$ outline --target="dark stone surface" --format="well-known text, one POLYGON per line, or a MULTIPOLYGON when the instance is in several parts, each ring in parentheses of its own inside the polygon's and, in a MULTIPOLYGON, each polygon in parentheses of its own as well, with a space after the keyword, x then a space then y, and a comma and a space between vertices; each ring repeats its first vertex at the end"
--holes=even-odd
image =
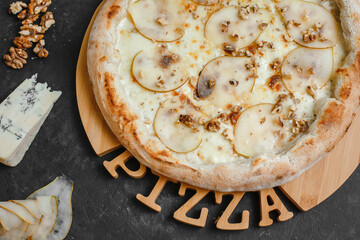
MULTIPOLYGON (((137 193, 148 194, 157 180, 150 173, 142 180, 131 179, 120 169, 118 179, 112 179, 103 167, 102 162, 118 155, 118 151, 101 158, 95 155, 88 141, 82 126, 78 112, 75 91, 75 70, 82 39, 90 19, 100 0, 85 1, 55 0, 50 9, 54 12, 57 24, 47 32, 45 39, 50 55, 46 60, 32 59, 21 71, 15 71, 8 68, 1 62, 0 67, 0 100, 4 98, 24 80, 35 73, 39 73, 39 81, 48 83, 54 89, 64 91, 62 95, 20 165, 13 169, 0 165, 0 201, 12 199, 23 199, 35 190, 45 185, 63 172, 76 182, 73 197, 73 207, 74 215, 73 224, 67 239, 203 239, 335 239, 360 239, 360 173, 359 168, 353 175, 339 190, 323 203, 312 210, 304 213, 296 209, 284 196, 280 194, 286 205, 296 215, 290 220, 283 223, 274 222, 271 227, 263 228, 256 227, 260 219, 258 193, 248 193, 240 203, 233 217, 234 221, 239 220, 239 212, 245 209, 250 209, 250 229, 245 231, 227 232, 220 231, 215 228, 214 221, 224 210, 231 199, 227 198, 221 206, 215 205, 213 193, 207 197, 189 214, 197 217, 202 206, 209 207, 209 214, 206 228, 195 228, 175 221, 172 216, 174 211, 190 198, 192 193, 188 191, 184 198, 177 196, 178 186, 174 184, 168 184, 157 202, 162 206, 162 212, 158 214, 146 208, 134 198, 137 193)), ((0 3, 0 50, 1 56, 7 51, 20 26, 15 17, 7 13, 8 5, 13 1, 3 0, 0 3)))

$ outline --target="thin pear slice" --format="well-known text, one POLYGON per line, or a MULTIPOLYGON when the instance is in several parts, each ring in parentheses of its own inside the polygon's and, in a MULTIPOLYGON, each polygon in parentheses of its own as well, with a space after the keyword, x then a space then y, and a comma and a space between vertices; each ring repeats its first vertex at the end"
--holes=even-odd
POLYGON ((8 231, 1 231, 0 229, 0 239, 3 240, 19 240, 26 239, 24 236, 25 230, 26 232, 27 227, 29 224, 25 222, 22 222, 18 228, 12 229, 8 231))
POLYGON ((13 213, 19 217, 24 221, 30 224, 35 224, 36 220, 35 219, 25 208, 20 205, 16 204, 12 202, 0 202, 0 207, 1 207, 13 213))
POLYGON ((8 231, 14 229, 18 227, 23 223, 22 219, 15 214, 1 207, 0 208, 0 223, 5 230, 8 231))
POLYGON ((315 91, 321 88, 326 85, 329 80, 333 70, 333 53, 332 49, 313 49, 301 47, 296 49, 289 53, 285 60, 282 66, 282 75, 283 81, 287 89, 291 92, 307 93, 310 86, 315 91))
POLYGON ((72 220, 72 206, 71 202, 73 189, 73 182, 65 176, 61 175, 63 176, 58 177, 52 182, 46 186, 38 190, 29 196, 28 199, 36 199, 37 196, 54 196, 57 200, 57 216, 55 225, 53 230, 47 238, 49 240, 61 240, 65 238, 69 231, 71 226, 72 220))
POLYGON ((280 114, 278 113, 272 114, 273 104, 260 104, 252 107, 243 112, 237 122, 235 129, 235 150, 240 154, 246 157, 256 157, 262 154, 266 154, 272 152, 277 152, 281 148, 283 144, 283 140, 279 137, 284 129, 281 127, 280 118, 279 120, 280 114))
POLYGON ((25 208, 34 218, 39 219, 40 219, 41 215, 41 213, 39 209, 38 204, 36 200, 10 200, 10 202, 12 202, 21 206, 25 208))
POLYGON ((183 15, 184 10, 181 4, 182 0, 174 0, 170 1, 166 0, 141 0, 130 3, 128 10, 128 12, 136 28, 140 34, 149 39, 162 42, 171 42, 179 39, 183 36, 184 32, 184 28, 183 26, 185 18, 184 13, 183 15))
POLYGON ((201 5, 209 6, 214 5, 220 2, 218 1, 220 0, 191 0, 194 2, 201 5))
POLYGON ((263 30, 264 24, 266 25, 270 22, 271 18, 269 11, 262 9, 257 10, 254 12, 251 7, 244 8, 233 6, 229 6, 221 9, 213 13, 207 22, 205 28, 205 37, 220 47, 224 47, 224 44, 229 44, 235 49, 240 49, 245 47, 251 44, 259 37, 263 30), (246 12, 242 14, 238 13, 242 11, 246 12))
POLYGON ((189 75, 187 69, 186 61, 180 56, 176 53, 172 53, 161 47, 159 48, 153 48, 142 51, 138 53, 135 57, 133 61, 132 68, 132 73, 137 82, 143 87, 149 90, 157 92, 166 92, 174 90, 180 87, 185 84, 187 80, 189 75))
POLYGON ((30 237, 34 240, 42 240, 47 239, 47 238, 53 230, 56 222, 57 214, 57 201, 55 197, 53 196, 39 196, 35 199, 38 201, 39 208, 42 214, 41 220, 38 226, 34 231, 30 237))
POLYGON ((255 83, 255 79, 252 77, 254 68, 250 69, 252 64, 251 60, 247 58, 233 57, 220 57, 211 61, 205 66, 200 75, 197 87, 199 98, 206 99, 214 105, 218 107, 224 107, 230 104, 236 105, 241 103, 251 92, 255 83))
POLYGON ((283 17, 285 23, 289 34, 298 44, 312 48, 327 48, 335 46, 337 44, 339 37, 339 25, 334 17, 327 9, 316 3, 304 1, 289 1, 282 1, 278 4, 278 8, 283 17))
POLYGON ((22 239, 27 239, 32 236, 35 231, 40 227, 40 222, 41 224, 42 217, 38 218, 36 224, 32 225, 29 224, 26 229, 23 235, 22 239))
MULTIPOLYGON (((202 130, 200 129, 194 128, 181 122, 180 121, 181 116, 185 117, 187 116, 191 118, 195 127, 198 120, 201 116, 201 113, 192 105, 185 99, 180 98, 182 97, 175 97, 165 101, 160 107, 156 115, 154 123, 155 132, 163 144, 168 148, 175 152, 182 153, 190 152, 194 150, 201 144, 202 140, 202 130)), ((190 120, 188 122, 192 122, 190 120)))

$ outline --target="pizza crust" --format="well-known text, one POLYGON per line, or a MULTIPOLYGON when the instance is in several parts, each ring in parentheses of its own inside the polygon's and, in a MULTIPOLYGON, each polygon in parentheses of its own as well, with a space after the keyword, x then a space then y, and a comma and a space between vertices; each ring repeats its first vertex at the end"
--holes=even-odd
POLYGON ((171 151, 160 146, 158 142, 146 135, 145 123, 139 120, 139 116, 129 110, 131 105, 125 94, 118 94, 120 90, 115 91, 115 80, 120 74, 117 70, 117 66, 121 61, 121 57, 118 51, 114 49, 116 38, 117 25, 126 15, 128 0, 107 0, 100 11, 91 31, 88 48, 88 66, 90 78, 97 103, 106 121, 121 143, 141 162, 153 170, 171 178, 200 187, 220 191, 253 191, 281 185, 295 178, 311 167, 333 149, 335 145, 344 135, 348 129, 359 105, 360 87, 360 54, 359 50, 360 22, 359 18, 360 8, 359 0, 335 0, 340 10, 340 20, 346 42, 348 46, 349 53, 342 68, 337 71, 336 85, 333 98, 319 100, 316 105, 316 120, 311 126, 307 134, 298 139, 292 146, 281 154, 271 159, 265 156, 243 163, 197 165, 180 163, 171 151))

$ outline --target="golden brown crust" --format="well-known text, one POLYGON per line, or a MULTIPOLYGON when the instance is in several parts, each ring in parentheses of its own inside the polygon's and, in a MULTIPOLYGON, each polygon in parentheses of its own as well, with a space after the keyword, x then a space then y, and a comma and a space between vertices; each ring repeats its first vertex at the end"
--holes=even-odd
POLYGON ((204 188, 222 191, 245 191, 256 190, 280 185, 293 179, 312 166, 328 152, 333 148, 346 132, 359 105, 360 87, 360 54, 357 50, 360 44, 360 24, 359 15, 360 3, 355 0, 336 0, 341 12, 341 24, 350 52, 343 67, 337 71, 337 81, 333 98, 318 100, 316 108, 317 118, 307 134, 297 140, 291 149, 272 159, 261 158, 247 164, 220 164, 199 166, 181 163, 171 151, 162 149, 157 142, 147 137, 144 125, 136 114, 131 112, 127 98, 119 96, 115 90, 114 82, 118 74, 114 66, 122 59, 114 48, 116 39, 111 33, 115 31, 117 24, 126 16, 127 0, 107 0, 100 12, 93 27, 90 37, 88 49, 88 68, 97 102, 107 123, 123 145, 140 161, 152 169, 171 178, 204 188))

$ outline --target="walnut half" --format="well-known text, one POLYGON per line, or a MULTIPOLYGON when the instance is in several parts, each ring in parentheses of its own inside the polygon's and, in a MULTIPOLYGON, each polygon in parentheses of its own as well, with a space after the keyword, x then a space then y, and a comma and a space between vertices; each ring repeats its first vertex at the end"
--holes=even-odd
POLYGON ((28 55, 25 50, 18 48, 11 47, 9 50, 9 54, 4 55, 5 64, 10 67, 14 69, 19 69, 23 68, 23 65, 27 63, 26 59, 28 58, 28 55))
POLYGON ((49 54, 47 50, 44 48, 45 44, 45 40, 41 39, 43 40, 40 40, 34 48, 33 51, 37 54, 39 58, 46 58, 48 55, 49 54))
POLYGON ((40 24, 44 30, 48 30, 54 23, 55 25, 55 22, 54 17, 52 12, 48 12, 41 17, 41 21, 40 24))
POLYGON ((11 14, 15 14, 13 15, 17 14, 22 11, 23 8, 27 8, 27 4, 21 1, 16 1, 18 2, 11 3, 9 9, 9 13, 11 14))

